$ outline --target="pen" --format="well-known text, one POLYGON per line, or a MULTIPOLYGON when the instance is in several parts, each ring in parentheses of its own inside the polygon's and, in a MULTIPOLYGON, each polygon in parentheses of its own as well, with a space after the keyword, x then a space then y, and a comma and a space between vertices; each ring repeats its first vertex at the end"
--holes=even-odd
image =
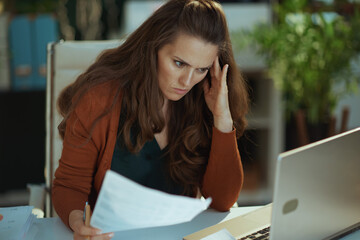
MULTIPOLYGON (((84 218, 85 226, 89 227, 90 225, 90 204, 89 206, 88 202, 86 202, 84 210, 84 218)), ((86 236, 88 237, 85 239, 90 240, 90 236, 86 236)))

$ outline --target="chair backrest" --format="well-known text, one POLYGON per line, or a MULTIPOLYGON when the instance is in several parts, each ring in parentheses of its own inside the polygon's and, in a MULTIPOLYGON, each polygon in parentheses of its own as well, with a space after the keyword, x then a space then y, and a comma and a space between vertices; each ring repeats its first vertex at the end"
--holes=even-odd
MULTIPOLYGON (((49 43, 47 49, 47 77, 46 100, 46 153, 45 176, 48 193, 51 193, 54 172, 58 166, 58 162, 61 156, 62 148, 62 141, 59 135, 57 128, 62 119, 61 115, 58 113, 56 103, 58 96, 63 89, 70 84, 95 61, 97 57, 103 50, 119 46, 123 42, 120 40, 106 40, 102 41, 62 41, 54 43, 49 43)), ((56 214, 52 206, 51 198, 51 194, 47 194, 46 199, 46 216, 49 217, 55 216, 56 214)))

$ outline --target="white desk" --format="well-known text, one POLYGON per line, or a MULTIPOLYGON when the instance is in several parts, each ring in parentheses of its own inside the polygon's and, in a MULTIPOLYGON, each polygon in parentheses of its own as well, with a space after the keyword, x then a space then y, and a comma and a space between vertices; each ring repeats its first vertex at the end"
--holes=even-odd
MULTIPOLYGON (((125 231, 119 232, 115 232, 115 236, 111 240, 131 239, 142 240, 181 240, 185 236, 220 222, 242 215, 258 208, 257 206, 255 207, 247 207, 233 208, 228 212, 219 212, 209 209, 200 214, 190 222, 163 227, 158 227, 125 231)), ((73 238, 72 232, 63 224, 59 218, 44 218, 42 219, 36 219, 32 229, 33 231, 38 230, 34 239, 39 240, 46 240, 50 239, 57 240, 72 240, 73 238)))

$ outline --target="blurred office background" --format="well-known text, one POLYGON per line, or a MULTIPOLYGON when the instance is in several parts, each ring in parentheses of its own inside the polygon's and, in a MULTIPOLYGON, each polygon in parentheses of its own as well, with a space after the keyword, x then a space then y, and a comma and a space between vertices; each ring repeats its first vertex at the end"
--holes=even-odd
MULTIPOLYGON (((48 42, 63 40, 98 40, 122 38, 132 31, 157 8, 162 4, 162 0, 19 0, 0 0, 0 206, 26 205, 29 197, 27 183, 40 184, 44 182, 45 144, 46 46, 48 42)), ((283 107, 283 95, 266 73, 268 66, 263 57, 256 55, 254 49, 247 47, 240 49, 234 47, 239 67, 248 81, 250 87, 251 109, 249 116, 249 125, 244 136, 239 141, 239 147, 243 160, 245 171, 245 186, 238 200, 239 205, 251 205, 271 203, 271 197, 275 163, 278 153, 297 146, 289 144, 289 132, 296 132, 288 126, 283 107)), ((251 29, 259 23, 277 24, 278 20, 273 8, 274 4, 286 2, 279 0, 226 0, 220 1, 227 16, 231 33, 246 29, 251 29)), ((339 131, 341 120, 345 120, 346 129, 351 129, 360 126, 360 97, 354 93, 342 98, 337 104, 333 114, 338 120, 335 125, 335 133, 339 131), (344 116, 344 106, 348 110, 344 116)), ((309 0, 306 8, 308 12, 324 11, 339 14, 346 18, 354 14, 354 9, 359 8, 359 1, 309 0)), ((360 72, 359 68, 355 66, 354 71, 360 72)))

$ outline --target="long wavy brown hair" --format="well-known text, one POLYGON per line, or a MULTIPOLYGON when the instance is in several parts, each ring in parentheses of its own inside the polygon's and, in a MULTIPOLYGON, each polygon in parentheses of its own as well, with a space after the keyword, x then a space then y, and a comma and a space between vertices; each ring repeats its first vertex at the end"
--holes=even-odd
MULTIPOLYGON (((94 63, 72 84, 63 91, 58 100, 58 108, 64 119, 58 128, 61 136, 64 137, 66 121, 83 95, 93 86, 109 81, 116 82, 118 88, 114 104, 121 93, 122 97, 122 107, 126 109, 126 119, 120 130, 119 136, 122 136, 127 148, 134 153, 139 151, 146 142, 153 139, 155 133, 161 132, 165 125, 165 120, 161 110, 164 103, 164 97, 158 85, 157 72, 157 53, 163 46, 172 42, 180 32, 199 38, 214 45, 218 46, 220 65, 229 64, 227 79, 230 110, 238 138, 242 135, 246 126, 245 116, 248 110, 248 97, 246 84, 238 69, 234 59, 225 15, 219 3, 211 0, 170 0, 153 13, 142 25, 127 38, 123 44, 116 48, 104 51, 94 63), (130 130, 135 123, 140 127, 134 145, 131 139, 130 130)), ((168 144, 167 153, 169 175, 174 181, 183 187, 185 195, 194 195, 197 188, 201 186, 209 155, 212 135, 213 117, 205 102, 203 90, 203 80, 178 101, 169 101, 169 111, 168 144)), ((104 109, 104 113, 93 122, 93 129, 97 121, 112 110, 114 103, 109 109, 104 109)))

